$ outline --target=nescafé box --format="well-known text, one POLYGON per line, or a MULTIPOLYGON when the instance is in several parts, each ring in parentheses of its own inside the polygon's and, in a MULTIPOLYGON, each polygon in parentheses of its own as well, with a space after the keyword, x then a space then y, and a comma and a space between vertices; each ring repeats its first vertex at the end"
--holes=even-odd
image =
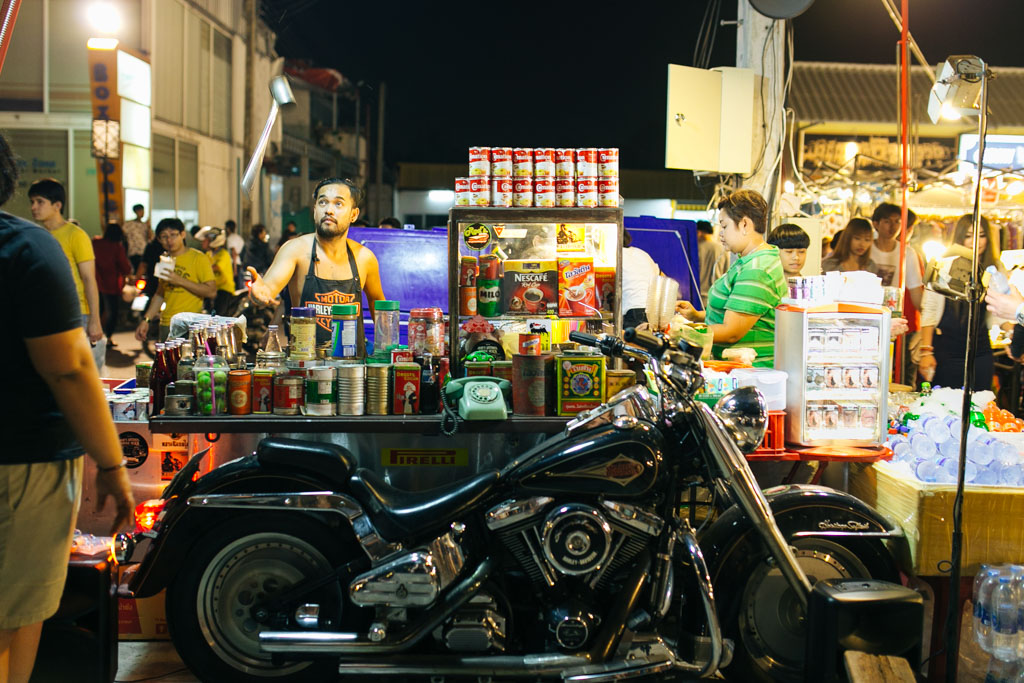
POLYGON ((558 286, 556 264, 555 260, 505 260, 504 265, 504 273, 502 286, 504 303, 503 310, 506 315, 536 315, 557 314, 558 302, 558 286))
POLYGON ((556 407, 558 416, 570 416, 596 407, 602 404, 604 400, 605 374, 606 370, 604 355, 578 354, 562 354, 555 357, 556 375, 556 407))

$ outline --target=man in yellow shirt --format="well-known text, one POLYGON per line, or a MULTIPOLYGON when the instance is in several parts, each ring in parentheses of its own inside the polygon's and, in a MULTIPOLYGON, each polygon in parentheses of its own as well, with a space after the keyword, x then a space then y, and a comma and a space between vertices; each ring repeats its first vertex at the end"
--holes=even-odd
POLYGON ((147 338, 150 324, 156 320, 159 312, 160 340, 167 339, 170 327, 170 321, 174 314, 183 312, 200 313, 203 309, 203 300, 216 296, 215 278, 209 258, 202 252, 185 246, 184 239, 185 227, 178 218, 166 218, 157 223, 156 238, 164 248, 165 254, 161 258, 168 256, 174 260, 173 269, 161 277, 161 266, 157 264, 157 276, 161 280, 156 292, 147 306, 142 319, 136 329, 135 337, 142 342, 147 338))
POLYGON ((101 370, 105 360, 106 342, 100 323, 99 295, 96 279, 94 254, 90 237, 84 230, 64 219, 63 212, 66 201, 66 190, 60 182, 52 178, 36 180, 30 187, 28 193, 33 218, 49 231, 58 241, 68 261, 78 296, 83 318, 83 324, 92 347, 92 353, 97 369, 101 370))
POLYGON ((210 226, 201 229, 196 235, 212 265, 217 290, 213 305, 214 312, 218 315, 228 315, 227 307, 235 291, 234 273, 232 255, 226 246, 226 237, 222 229, 210 226))

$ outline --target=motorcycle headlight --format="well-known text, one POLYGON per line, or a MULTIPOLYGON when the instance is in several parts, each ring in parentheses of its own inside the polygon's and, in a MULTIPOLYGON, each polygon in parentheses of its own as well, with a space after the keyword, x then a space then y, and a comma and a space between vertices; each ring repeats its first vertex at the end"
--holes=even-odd
POLYGON ((765 401, 760 391, 752 387, 741 387, 723 396, 714 407, 714 412, 722 421, 743 453, 751 453, 762 443, 767 427, 767 410, 765 401))

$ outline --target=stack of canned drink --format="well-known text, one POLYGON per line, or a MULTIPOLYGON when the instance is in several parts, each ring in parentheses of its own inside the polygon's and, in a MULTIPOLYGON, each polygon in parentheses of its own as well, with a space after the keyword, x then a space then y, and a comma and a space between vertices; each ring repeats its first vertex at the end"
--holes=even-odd
POLYGON ((470 147, 469 152, 469 176, 457 178, 455 186, 456 206, 531 207, 572 207, 619 206, 619 150, 615 148, 536 148, 470 147))

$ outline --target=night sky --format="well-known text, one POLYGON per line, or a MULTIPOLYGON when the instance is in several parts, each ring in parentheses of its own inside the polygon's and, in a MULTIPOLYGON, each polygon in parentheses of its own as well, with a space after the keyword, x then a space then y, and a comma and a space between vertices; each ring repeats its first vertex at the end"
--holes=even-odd
MULTIPOLYGON (((708 0, 636 1, 626 3, 574 2, 429 3, 409 2, 348 3, 337 0, 263 0, 263 17, 278 34, 277 50, 282 56, 307 59, 337 69, 352 83, 362 82, 363 101, 375 108, 379 82, 386 81, 385 163, 391 166, 399 162, 462 163, 469 145, 538 146, 619 146, 624 168, 663 169, 666 64, 694 65, 694 49, 708 0)), ((910 0, 910 28, 928 60, 935 64, 951 54, 977 54, 995 66, 1024 66, 1021 31, 1024 21, 1024 3, 1019 0, 910 0)), ((879 0, 819 0, 794 22, 796 60, 893 63, 899 35, 879 0)), ((734 65, 736 27, 719 25, 709 65, 734 65)), ((736 0, 721 0, 720 20, 736 19, 736 0)), ((352 105, 348 105, 341 123, 352 125, 352 105)))

